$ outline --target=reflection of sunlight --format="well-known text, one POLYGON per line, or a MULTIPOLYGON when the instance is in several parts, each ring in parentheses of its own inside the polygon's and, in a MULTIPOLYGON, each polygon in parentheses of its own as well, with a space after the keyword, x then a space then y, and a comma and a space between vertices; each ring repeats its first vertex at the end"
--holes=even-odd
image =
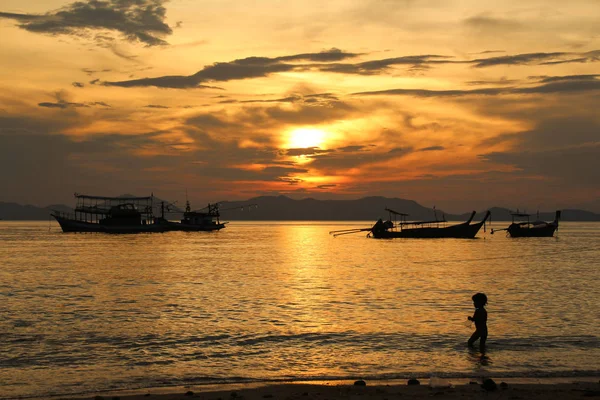
POLYGON ((285 284, 288 289, 286 303, 294 308, 294 317, 298 323, 297 328, 307 331, 328 331, 335 323, 336 318, 334 310, 322 306, 329 301, 328 297, 333 289, 331 282, 333 278, 329 275, 331 271, 327 265, 323 265, 323 260, 327 258, 325 249, 322 245, 323 228, 319 225, 298 225, 284 227, 280 233, 278 245, 286 256, 285 267, 289 274, 289 279, 285 284))
POLYGON ((289 148, 303 148, 320 147, 324 142, 326 132, 319 129, 313 128, 299 128, 295 129, 288 133, 288 140, 286 146, 289 148))

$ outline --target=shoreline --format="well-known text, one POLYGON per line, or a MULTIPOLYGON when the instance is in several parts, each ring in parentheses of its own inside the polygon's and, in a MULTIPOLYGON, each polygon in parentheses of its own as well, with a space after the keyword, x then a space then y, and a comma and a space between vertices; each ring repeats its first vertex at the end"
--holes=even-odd
POLYGON ((536 399, 559 398, 568 400, 583 397, 600 397, 600 374, 596 376, 576 377, 490 377, 497 385, 496 390, 488 391, 482 388, 482 380, 488 378, 458 378, 416 377, 420 385, 408 385, 408 379, 380 380, 362 380, 366 385, 356 385, 360 381, 342 380, 285 381, 268 381, 237 383, 211 383, 180 386, 169 386, 56 395, 23 397, 18 399, 53 400, 164 400, 189 399, 216 400, 303 400, 358 400, 358 396, 363 400, 390 400, 399 396, 408 396, 414 399, 424 399, 433 396, 440 399, 487 399, 490 394, 495 395, 494 399, 536 399))

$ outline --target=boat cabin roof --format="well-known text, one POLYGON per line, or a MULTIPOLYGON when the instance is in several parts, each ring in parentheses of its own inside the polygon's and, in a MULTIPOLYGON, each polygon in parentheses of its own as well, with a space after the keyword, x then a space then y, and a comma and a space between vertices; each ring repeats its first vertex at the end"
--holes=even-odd
POLYGON ((407 216, 410 214, 400 213, 398 212, 388 208, 385 208, 385 211, 387 211, 393 214, 401 216, 407 216))
POLYGON ((152 200, 152 196, 146 197, 114 197, 96 196, 84 195, 76 193, 75 192, 75 197, 79 199, 104 200, 102 201, 117 201, 121 202, 136 201, 148 201, 152 200))

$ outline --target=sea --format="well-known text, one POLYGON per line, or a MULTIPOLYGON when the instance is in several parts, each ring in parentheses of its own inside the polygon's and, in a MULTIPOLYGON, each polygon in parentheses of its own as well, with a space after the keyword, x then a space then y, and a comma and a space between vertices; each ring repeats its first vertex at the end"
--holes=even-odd
MULTIPOLYGON (((62 233, 55 221, 0 221, 0 398, 35 398, 214 384, 330 380, 385 380, 427 377, 478 379, 484 377, 587 377, 600 375, 600 222, 563 222, 553 238, 509 238, 502 232, 491 234, 489 225, 473 239, 367 239, 365 232, 333 237, 329 231, 369 227, 373 222, 231 222, 219 232, 178 232, 126 235, 62 233), (485 356, 465 343, 475 328, 467 319, 474 311, 471 296, 480 291, 487 295, 489 337, 485 356)), ((493 229, 505 228, 509 223, 493 221, 493 229)))

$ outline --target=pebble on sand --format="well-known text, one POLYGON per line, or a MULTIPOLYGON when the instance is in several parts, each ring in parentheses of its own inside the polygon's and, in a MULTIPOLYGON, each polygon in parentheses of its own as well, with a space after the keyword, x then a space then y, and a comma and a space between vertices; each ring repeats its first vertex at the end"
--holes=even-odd
POLYGON ((481 386, 484 390, 489 391, 495 391, 497 388, 497 384, 490 378, 484 380, 482 385, 481 386))

